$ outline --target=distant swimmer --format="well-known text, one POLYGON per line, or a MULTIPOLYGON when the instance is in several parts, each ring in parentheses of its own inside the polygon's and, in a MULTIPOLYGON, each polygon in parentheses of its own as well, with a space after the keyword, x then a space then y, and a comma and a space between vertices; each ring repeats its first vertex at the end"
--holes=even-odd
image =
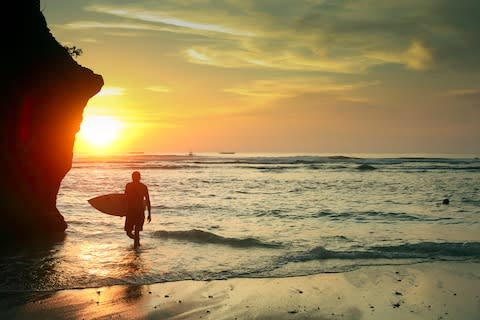
POLYGON ((124 230, 126 231, 127 236, 134 240, 134 248, 138 248, 140 245, 140 233, 143 229, 143 225, 145 220, 145 202, 148 212, 147 221, 151 223, 151 206, 148 189, 146 185, 140 182, 141 176, 140 172, 134 171, 132 174, 132 182, 127 183, 125 189, 125 193, 127 200, 127 210, 124 230))
POLYGON ((444 206, 445 205, 448 205, 450 202, 451 201, 447 198, 446 197, 443 201, 444 206))

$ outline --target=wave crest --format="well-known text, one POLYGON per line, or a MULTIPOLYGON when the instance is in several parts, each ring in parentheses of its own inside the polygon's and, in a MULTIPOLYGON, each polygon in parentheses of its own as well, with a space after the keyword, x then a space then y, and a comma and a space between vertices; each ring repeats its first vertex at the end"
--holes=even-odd
POLYGON ((335 251, 329 250, 321 246, 315 248, 304 254, 297 256, 294 260, 297 262, 303 262, 316 260, 333 259, 423 259, 445 259, 452 258, 457 259, 461 258, 468 259, 480 259, 480 242, 463 242, 459 243, 445 242, 435 243, 437 242, 423 242, 419 243, 410 243, 394 246, 384 246, 372 247, 364 251, 335 251))
POLYGON ((195 229, 184 231, 171 231, 161 230, 153 232, 153 237, 157 238, 166 239, 173 239, 205 244, 216 244, 225 245, 233 247, 246 248, 252 247, 275 248, 281 247, 281 245, 277 243, 271 243, 263 242, 257 239, 253 238, 233 238, 225 237, 209 232, 201 230, 195 229))
POLYGON ((339 212, 321 211, 313 215, 314 218, 321 218, 323 217, 338 221, 343 220, 354 220, 359 222, 376 221, 383 221, 387 223, 391 223, 395 220, 400 221, 425 221, 429 222, 442 221, 448 221, 453 219, 450 217, 431 217, 419 215, 415 215, 399 212, 385 212, 375 211, 353 212, 339 212))

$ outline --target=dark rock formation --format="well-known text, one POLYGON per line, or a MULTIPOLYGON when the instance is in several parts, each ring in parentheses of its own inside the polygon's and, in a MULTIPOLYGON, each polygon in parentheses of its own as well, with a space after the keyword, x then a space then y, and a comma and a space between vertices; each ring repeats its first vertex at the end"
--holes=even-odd
POLYGON ((38 0, 17 0, 2 3, 3 20, 0 21, 3 41, 0 57, 0 176, 0 237, 15 235, 21 236, 49 232, 62 232, 68 227, 64 219, 56 207, 56 198, 62 179, 71 168, 75 135, 79 129, 82 119, 83 110, 88 100, 100 90, 103 84, 102 77, 81 66, 74 61, 63 46, 58 43, 49 31, 38 0))

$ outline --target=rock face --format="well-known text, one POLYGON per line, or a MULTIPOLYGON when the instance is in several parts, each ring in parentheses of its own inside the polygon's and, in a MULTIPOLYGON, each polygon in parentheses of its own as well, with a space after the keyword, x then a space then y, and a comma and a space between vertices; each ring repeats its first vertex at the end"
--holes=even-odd
POLYGON ((100 90, 103 84, 102 77, 76 63, 64 48, 54 38, 48 28, 38 0, 17 0, 1 3, 5 19, 0 21, 4 41, 0 52, 0 178, 0 237, 20 236, 49 232, 63 232, 67 227, 65 220, 56 207, 56 198, 62 179, 71 168, 75 135, 79 130, 82 119, 83 110, 88 100, 100 90))

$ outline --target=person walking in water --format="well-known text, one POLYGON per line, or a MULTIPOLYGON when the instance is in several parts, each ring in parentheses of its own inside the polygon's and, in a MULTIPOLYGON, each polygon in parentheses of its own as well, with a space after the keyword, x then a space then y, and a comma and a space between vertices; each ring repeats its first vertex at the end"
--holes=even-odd
POLYGON ((147 219, 148 223, 151 221, 151 206, 148 189, 146 185, 140 182, 141 178, 141 173, 135 170, 132 174, 132 182, 127 183, 125 187, 125 193, 127 200, 127 211, 124 230, 126 231, 127 236, 134 240, 134 248, 138 248, 140 245, 140 233, 143 229, 143 225, 145 220, 145 204, 148 211, 147 219))

